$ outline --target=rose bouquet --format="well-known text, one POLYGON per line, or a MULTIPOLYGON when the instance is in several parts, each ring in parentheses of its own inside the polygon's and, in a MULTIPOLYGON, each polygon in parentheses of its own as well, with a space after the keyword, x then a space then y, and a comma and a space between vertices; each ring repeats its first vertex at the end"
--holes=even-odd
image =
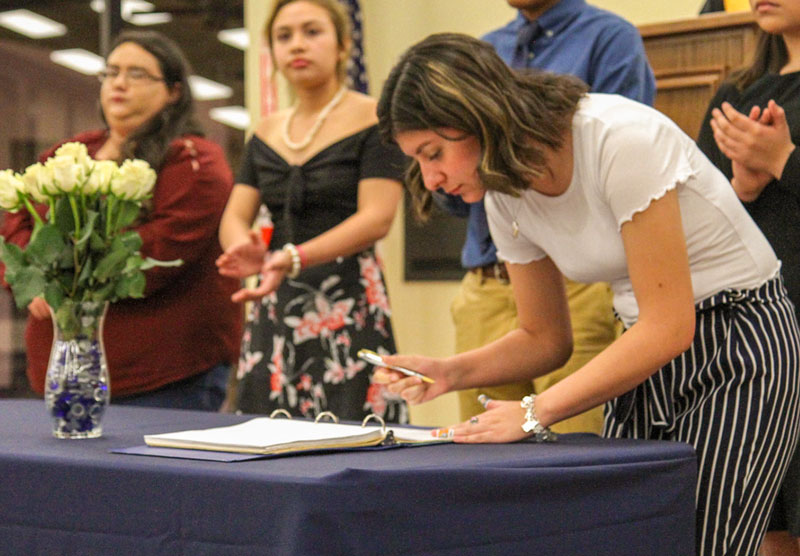
POLYGON ((0 257, 6 266, 5 278, 11 289, 18 307, 24 308, 36 297, 43 297, 50 307, 65 339, 75 338, 83 331, 78 306, 87 303, 100 305, 126 298, 143 296, 145 285, 144 271, 151 267, 180 265, 181 261, 159 261, 142 257, 139 251, 142 241, 137 231, 130 228, 137 218, 143 201, 150 197, 156 180, 156 172, 143 160, 127 160, 119 166, 112 160, 93 160, 82 143, 64 143, 47 162, 30 165, 21 176, 8 169, 0 173, 0 208, 12 212, 28 210, 34 220, 34 228, 27 247, 23 249, 0 238, 0 257), (35 203, 49 206, 44 218, 36 211, 35 203))
POLYGON ((31 164, 21 175, 8 170, 0 172, 0 209, 11 211, 28 210, 34 223, 29 242, 24 249, 0 238, 0 256, 6 267, 5 277, 20 308, 27 307, 35 297, 43 297, 51 309, 54 321, 54 336, 45 384, 45 401, 53 420, 53 434, 60 438, 93 438, 102 434, 101 418, 110 398, 109 377, 102 336, 105 311, 109 304, 121 299, 142 297, 145 289, 144 271, 152 267, 181 265, 182 261, 157 261, 140 255, 141 237, 132 226, 136 222, 143 202, 150 197, 157 175, 146 161, 128 159, 119 167, 115 162, 93 160, 82 143, 65 143, 44 163, 31 164))

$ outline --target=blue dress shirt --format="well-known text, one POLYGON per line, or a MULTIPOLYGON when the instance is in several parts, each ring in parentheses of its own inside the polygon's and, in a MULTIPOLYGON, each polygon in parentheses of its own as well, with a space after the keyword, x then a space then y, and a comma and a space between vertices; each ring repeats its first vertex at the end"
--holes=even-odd
MULTIPOLYGON (((655 79, 646 57, 640 33, 632 24, 612 13, 587 4, 585 0, 562 0, 534 22, 528 21, 521 13, 506 25, 485 35, 482 39, 493 45, 500 57, 511 66, 517 68, 534 68, 577 76, 586 82, 593 92, 614 93, 651 105, 655 94, 655 79)), ((458 197, 434 194, 437 204, 451 214, 468 218, 467 234, 461 257, 462 267, 474 268, 497 262, 496 249, 491 239, 483 201, 467 204, 458 197)))

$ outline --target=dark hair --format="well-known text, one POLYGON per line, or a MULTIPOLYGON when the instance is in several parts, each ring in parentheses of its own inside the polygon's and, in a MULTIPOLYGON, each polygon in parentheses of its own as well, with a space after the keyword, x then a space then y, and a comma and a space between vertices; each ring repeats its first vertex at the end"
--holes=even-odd
POLYGON ((205 135, 194 115, 194 103, 188 79, 191 72, 189 64, 181 50, 174 42, 160 33, 153 31, 131 30, 120 33, 110 47, 109 53, 124 43, 134 43, 148 52, 156 58, 168 89, 172 92, 177 87, 179 92, 177 100, 167 104, 164 108, 127 137, 121 148, 120 159, 137 158, 145 160, 156 170, 160 169, 167 155, 170 143, 177 137, 188 134, 205 135))
MULTIPOLYGON (((475 136, 481 144, 481 156, 477 171, 484 188, 516 196, 530 186, 530 180, 541 175, 545 160, 545 149, 559 149, 580 100, 589 88, 576 77, 529 71, 514 72, 498 56, 491 45, 466 35, 443 33, 430 36, 409 49, 392 70, 384 86, 378 105, 379 130, 384 141, 393 142, 398 132, 417 130, 433 130, 440 134, 441 128, 452 128, 467 136, 475 136)), ((431 193, 424 187, 417 162, 412 162, 407 171, 406 182, 418 216, 425 218, 431 209, 431 193)))
MULTIPOLYGON (((337 44, 342 53, 336 65, 337 73, 340 83, 346 79, 347 69, 347 62, 349 57, 350 27, 349 17, 341 3, 337 0, 305 0, 326 10, 333 24, 336 34, 337 44)), ((276 0, 266 21, 263 32, 269 46, 274 65, 272 30, 275 20, 281 9, 290 4, 301 0, 276 0)))
POLYGON ((768 33, 759 28, 757 32, 756 45, 750 65, 730 74, 729 79, 741 92, 762 76, 769 73, 778 73, 789 61, 786 44, 782 35, 768 33))

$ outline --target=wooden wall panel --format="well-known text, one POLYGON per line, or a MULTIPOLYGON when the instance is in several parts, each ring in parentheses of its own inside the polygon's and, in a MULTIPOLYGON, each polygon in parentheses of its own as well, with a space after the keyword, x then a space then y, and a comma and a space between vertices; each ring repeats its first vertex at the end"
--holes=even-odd
POLYGON ((708 14, 685 20, 639 26, 646 52, 656 77, 657 92, 654 106, 670 117, 691 137, 696 138, 709 102, 720 84, 731 71, 747 63, 754 47, 756 27, 753 15, 749 12, 708 14))

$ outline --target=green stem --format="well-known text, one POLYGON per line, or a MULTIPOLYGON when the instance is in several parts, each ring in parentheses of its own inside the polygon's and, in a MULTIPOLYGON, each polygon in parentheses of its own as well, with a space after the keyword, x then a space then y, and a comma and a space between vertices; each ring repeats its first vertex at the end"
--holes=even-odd
POLYGON ((72 211, 75 224, 75 238, 80 238, 81 226, 80 214, 78 208, 76 201, 74 196, 70 195, 68 197, 72 211))
POLYGON ((44 224, 40 216, 28 198, 21 194, 19 194, 25 205, 27 209, 30 213, 34 219, 38 228, 44 224))
POLYGON ((107 196, 107 205, 106 226, 105 235, 107 240, 111 236, 112 228, 111 226, 113 214, 113 208, 115 200, 114 196, 107 196))
MULTIPOLYGON (((78 283, 81 270, 80 260, 77 247, 75 244, 72 249, 74 270, 73 277, 73 283, 71 291, 69 297, 74 298, 77 291, 78 283)), ((73 240, 74 243, 77 240, 73 240)))

